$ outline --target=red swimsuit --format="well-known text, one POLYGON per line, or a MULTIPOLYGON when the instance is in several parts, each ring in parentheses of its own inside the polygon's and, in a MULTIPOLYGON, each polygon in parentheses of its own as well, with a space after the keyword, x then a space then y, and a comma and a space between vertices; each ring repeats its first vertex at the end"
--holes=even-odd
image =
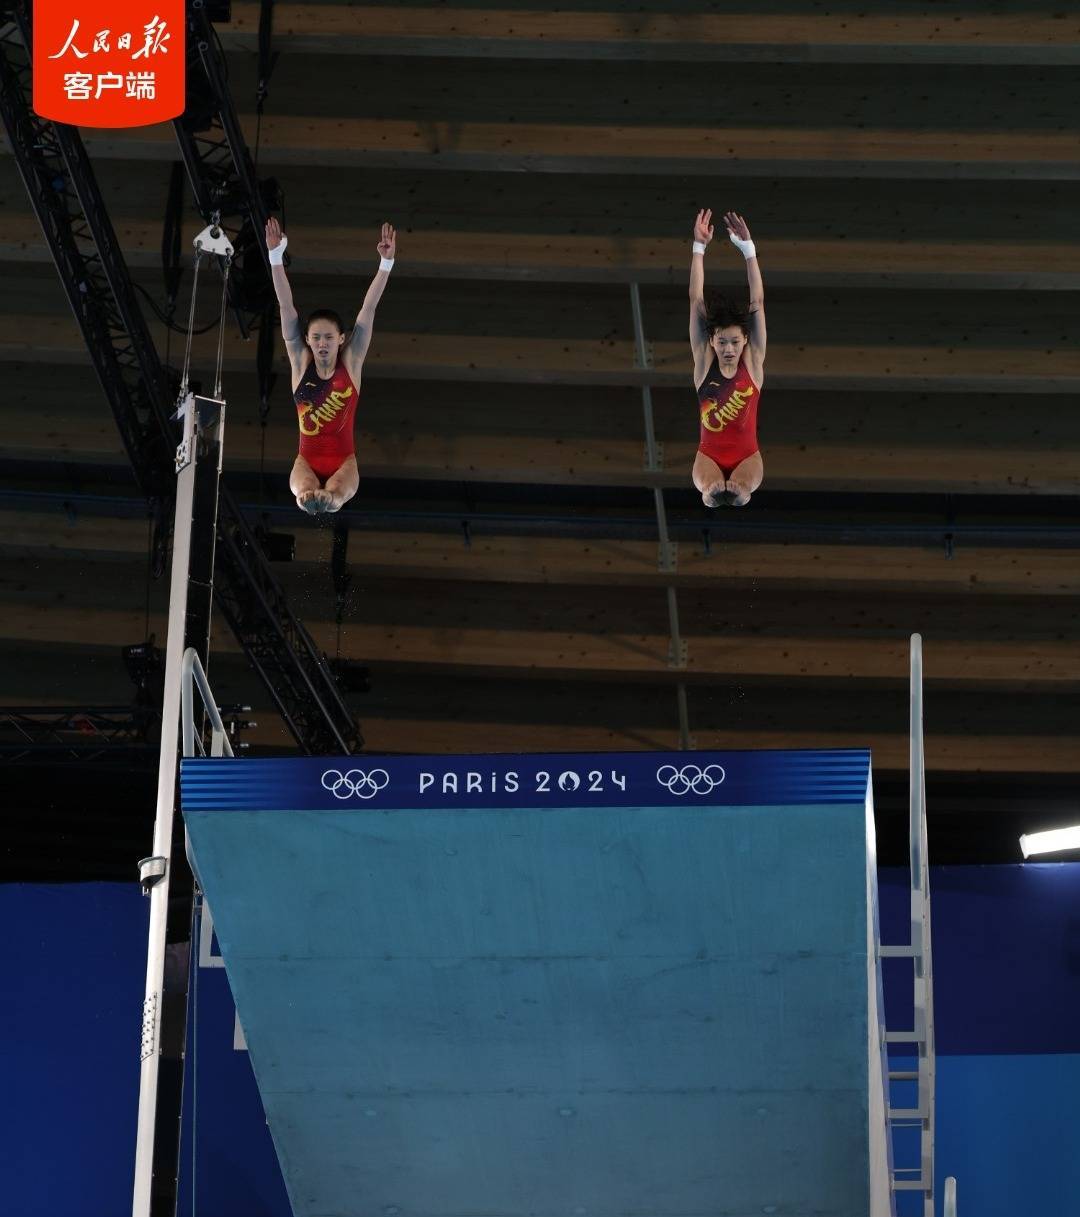
POLYGON ((715 462, 727 477, 740 462, 758 451, 756 424, 760 391, 753 381, 741 355, 735 376, 729 380, 721 375, 715 354, 709 371, 698 392, 700 415, 700 431, 699 450, 715 462))
POLYGON ((353 431, 359 392, 339 354, 333 375, 325 381, 319 377, 313 360, 309 361, 293 394, 297 409, 300 437, 299 452, 322 482, 334 474, 355 450, 353 431))

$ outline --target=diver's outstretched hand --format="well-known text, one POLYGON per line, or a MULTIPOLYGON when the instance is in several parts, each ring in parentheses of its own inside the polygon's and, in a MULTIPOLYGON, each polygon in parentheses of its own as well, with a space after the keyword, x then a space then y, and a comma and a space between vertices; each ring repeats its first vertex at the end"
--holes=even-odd
POLYGON ((377 249, 381 257, 392 260, 395 258, 396 244, 396 231, 390 223, 383 223, 377 249))
POLYGON ((277 248, 279 244, 283 243, 287 244, 287 240, 282 231, 280 223, 276 217, 271 216, 266 222, 265 231, 266 246, 270 250, 277 248))
POLYGON ((707 244, 713 239, 714 229, 711 209, 701 209, 697 215, 694 226, 694 240, 707 244))
POLYGON ((733 241, 748 241, 752 240, 748 226, 744 218, 737 213, 730 211, 723 216, 729 237, 733 241))

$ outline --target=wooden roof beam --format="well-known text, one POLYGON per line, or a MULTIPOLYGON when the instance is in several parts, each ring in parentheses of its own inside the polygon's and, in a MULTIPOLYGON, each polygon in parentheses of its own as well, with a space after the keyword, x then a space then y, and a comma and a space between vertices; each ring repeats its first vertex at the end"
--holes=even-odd
MULTIPOLYGON (((1080 246, 1026 239, 958 242, 953 241, 830 239, 769 239, 768 246, 769 287, 849 287, 939 291, 974 290, 1080 290, 1080 246)), ((406 233, 402 239, 407 249, 394 275, 409 278, 502 280, 516 282, 557 282, 683 284, 687 276, 687 241, 681 238, 441 231, 406 233)), ((356 228, 290 226, 294 273, 353 277, 371 273, 370 233, 356 228)), ((51 264, 52 258, 34 214, 8 212, 0 236, 0 262, 51 264)), ((160 268, 161 223, 140 218, 117 221, 118 236, 131 268, 160 268)), ((710 265, 710 277, 742 282, 740 266, 710 265)), ((181 245, 187 249, 199 226, 190 222, 181 245)))
MULTIPOLYGON (((813 344, 811 348, 781 343, 769 343, 769 387, 774 390, 806 390, 851 393, 1021 393, 1027 402, 1032 394, 1075 394, 1080 392, 1080 350, 1067 347, 1047 351, 1034 360, 1032 350, 1000 347, 813 344)), ((652 342, 652 367, 636 367, 633 342, 622 339, 610 340, 488 336, 439 333, 408 333, 381 328, 364 370, 372 377, 415 380, 551 385, 688 387, 689 379, 686 342, 652 342)), ((28 328, 25 315, 0 314, 0 362, 89 365, 89 359, 74 320, 66 313, 38 316, 28 328)), ((224 371, 254 371, 254 349, 231 330, 225 337, 224 371)), ((212 367, 216 354, 216 333, 198 336, 192 345, 193 375, 212 367)), ((277 369, 287 371, 284 355, 278 355, 277 369)))
MULTIPOLYGON (((935 547, 729 543, 719 532, 710 556, 700 546, 680 545, 678 569, 673 573, 658 570, 656 541, 473 535, 467 548, 457 534, 386 531, 356 529, 348 566, 355 577, 404 579, 425 582, 446 581, 608 587, 677 587, 749 586, 836 593, 842 590, 916 592, 926 595, 1057 597, 1080 595, 1080 549, 1031 550, 960 546, 951 558, 935 547)), ((128 562, 146 555, 148 530, 142 520, 0 508, 0 560, 53 558, 128 562)), ((330 547, 326 533, 298 513, 294 525, 275 519, 274 529, 296 536, 296 558, 289 570, 327 568, 330 547)))
MULTIPOLYGON (((274 30, 279 48, 328 54, 523 58, 663 60, 720 62, 911 63, 999 65, 1055 65, 1080 63, 1080 25, 1072 13, 982 14, 804 12, 762 13, 751 7, 742 12, 706 13, 540 11, 536 9, 475 9, 446 6, 402 9, 391 5, 294 4, 275 5, 274 30)), ((217 26, 226 49, 252 52, 257 48, 258 4, 234 3, 231 23, 217 26)))
MULTIPOLYGON (((991 130, 973 132, 957 130, 759 127, 748 142, 743 128, 579 125, 548 123, 455 122, 286 115, 263 117, 260 142, 260 169, 281 165, 469 170, 474 172, 519 171, 563 173, 701 176, 727 172, 760 176, 869 178, 1080 181, 1080 134, 1068 130, 1031 132, 991 130)), ((168 125, 126 129, 86 129, 83 139, 92 157, 170 161, 176 158, 175 140, 168 125)), ((255 115, 238 116, 246 138, 254 145, 255 115)))
MULTIPOLYGON (((396 624, 350 619, 341 627, 342 653, 382 672, 485 675, 509 679, 575 679, 656 682, 663 685, 801 679, 901 683, 907 679, 907 638, 886 637, 786 636, 686 632, 691 654, 686 670, 669 666, 667 634, 617 632, 600 624, 596 633, 570 632, 547 628, 496 628, 453 621, 434 613, 430 625, 396 624)), ((1080 641, 1031 639, 985 640, 933 639, 925 645, 928 679, 950 686, 1007 690, 1072 690, 1080 673, 1080 641)), ((0 578, 0 641, 36 644, 85 640, 100 645, 123 646, 145 635, 144 606, 133 596, 131 608, 94 603, 88 583, 83 580, 79 597, 63 592, 48 592, 29 576, 22 581, 0 578)), ((305 622, 318 646, 334 655, 337 645, 337 626, 313 604, 307 608, 305 622)), ((212 648, 232 654, 238 647, 227 632, 217 628, 212 648)), ((150 628, 164 635, 164 617, 152 612, 150 628)), ((329 593, 322 612, 332 614, 329 593)))

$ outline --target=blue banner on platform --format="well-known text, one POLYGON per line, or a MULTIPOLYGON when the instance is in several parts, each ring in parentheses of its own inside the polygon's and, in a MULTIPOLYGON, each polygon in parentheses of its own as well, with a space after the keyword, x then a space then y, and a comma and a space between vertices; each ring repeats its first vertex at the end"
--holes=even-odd
POLYGON ((743 751, 695 753, 507 754, 476 755, 309 757, 282 759, 187 759, 182 763, 181 786, 183 809, 292 810, 339 810, 345 807, 381 809, 431 807, 463 808, 706 805, 778 805, 863 803, 871 769, 868 749, 825 751, 743 751))

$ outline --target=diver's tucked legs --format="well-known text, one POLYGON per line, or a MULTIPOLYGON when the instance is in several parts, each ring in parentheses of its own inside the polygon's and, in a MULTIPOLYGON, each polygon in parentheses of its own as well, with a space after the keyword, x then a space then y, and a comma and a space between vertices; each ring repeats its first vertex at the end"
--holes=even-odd
POLYGON ((692 473, 693 483, 702 495, 703 504, 712 509, 722 503, 730 502, 727 483, 723 470, 709 457, 699 451, 696 455, 692 473))
POLYGON ((298 506, 307 511, 313 510, 308 506, 320 489, 319 479, 305 459, 297 455, 292 469, 289 483, 291 491, 294 495, 298 506))
POLYGON ((736 466, 727 480, 726 487, 732 505, 739 507, 747 505, 751 496, 761 485, 763 478, 763 464, 760 452, 756 452, 747 457, 736 466))
POLYGON ((316 495, 324 512, 337 512, 357 493, 359 479, 358 468, 355 455, 348 456, 339 469, 327 479, 325 487, 316 495))

